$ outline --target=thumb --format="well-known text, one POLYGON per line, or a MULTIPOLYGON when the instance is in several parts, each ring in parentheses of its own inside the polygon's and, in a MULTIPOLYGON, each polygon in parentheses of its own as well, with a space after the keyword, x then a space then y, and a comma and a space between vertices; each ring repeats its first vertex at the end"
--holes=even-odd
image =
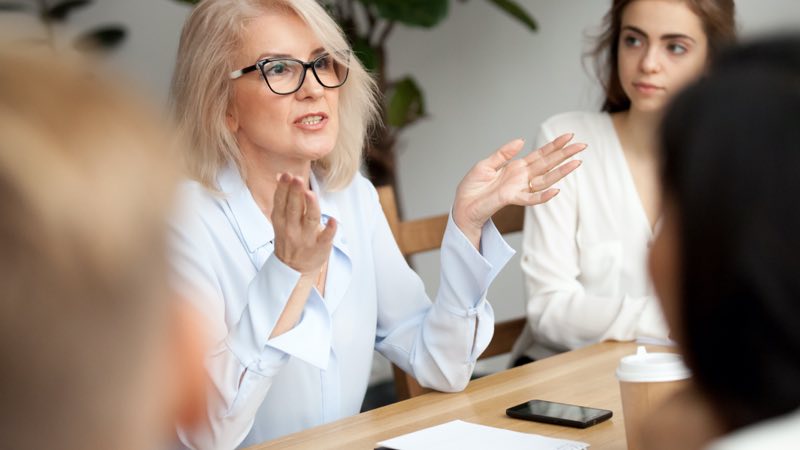
POLYGON ((329 244, 333 239, 336 233, 338 226, 337 222, 334 218, 330 217, 327 222, 324 228, 318 236, 317 241, 318 243, 329 244))

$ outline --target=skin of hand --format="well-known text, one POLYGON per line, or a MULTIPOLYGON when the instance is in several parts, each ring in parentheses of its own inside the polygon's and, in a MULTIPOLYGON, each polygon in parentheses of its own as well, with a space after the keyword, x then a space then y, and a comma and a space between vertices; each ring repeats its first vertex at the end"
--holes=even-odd
POLYGON ((271 218, 275 233, 275 254, 283 263, 305 276, 317 274, 329 257, 337 227, 336 221, 331 217, 325 226, 320 225, 321 212, 316 195, 305 186, 301 178, 284 173, 279 175, 271 218))
POLYGON ((507 205, 535 205, 550 201, 559 191, 550 187, 581 165, 580 159, 561 164, 565 161, 586 148, 585 144, 576 143, 568 145, 574 134, 565 134, 523 157, 514 159, 524 146, 524 141, 519 139, 507 143, 487 158, 479 162, 467 173, 458 186, 453 209, 453 219, 459 228, 478 249, 482 227, 492 215, 507 205))
POLYGON ((308 189, 302 178, 283 173, 279 175, 271 218, 275 233, 275 255, 287 266, 299 272, 301 276, 272 332, 270 338, 278 336, 292 329, 300 319, 309 294, 313 288, 321 269, 329 257, 337 227, 336 221, 331 217, 324 227, 320 222, 321 214, 319 204, 314 193, 308 189))

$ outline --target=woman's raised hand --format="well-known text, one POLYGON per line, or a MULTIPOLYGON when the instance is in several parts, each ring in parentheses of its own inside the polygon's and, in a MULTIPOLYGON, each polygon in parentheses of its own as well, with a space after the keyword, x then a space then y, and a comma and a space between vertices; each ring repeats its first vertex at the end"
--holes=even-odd
POLYGON ((271 220, 275 233, 275 255, 286 265, 304 275, 309 275, 318 271, 329 258, 337 225, 334 219, 330 218, 324 227, 320 222, 321 213, 316 195, 305 186, 301 178, 284 173, 279 176, 274 198, 271 220))
POLYGON ((585 144, 576 143, 567 145, 573 139, 573 134, 565 134, 540 148, 519 159, 512 159, 523 149, 524 141, 518 139, 505 144, 487 158, 479 162, 467 173, 458 186, 453 211, 453 219, 460 229, 476 246, 480 241, 481 230, 486 221, 496 212, 507 205, 535 205, 550 201, 559 191, 550 187, 578 167, 582 161, 576 160, 561 164, 565 161, 586 148, 585 144))

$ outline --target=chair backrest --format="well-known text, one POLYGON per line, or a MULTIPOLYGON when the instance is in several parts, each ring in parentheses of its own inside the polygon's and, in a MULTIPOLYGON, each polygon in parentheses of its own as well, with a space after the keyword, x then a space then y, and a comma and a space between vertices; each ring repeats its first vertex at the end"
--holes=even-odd
MULTIPOLYGON (((403 256, 407 256, 440 248, 449 215, 445 214, 414 220, 400 221, 394 190, 391 186, 382 186, 377 189, 382 208, 403 256)), ((496 323, 493 338, 486 350, 481 354, 480 359, 510 352, 515 341, 524 328, 526 319, 524 317, 496 323)), ((508 206, 497 212, 492 219, 499 231, 504 234, 522 230, 524 218, 524 206, 508 206)), ((395 384, 398 400, 414 397, 430 390, 421 387, 411 375, 407 374, 398 367, 393 365, 395 384)))

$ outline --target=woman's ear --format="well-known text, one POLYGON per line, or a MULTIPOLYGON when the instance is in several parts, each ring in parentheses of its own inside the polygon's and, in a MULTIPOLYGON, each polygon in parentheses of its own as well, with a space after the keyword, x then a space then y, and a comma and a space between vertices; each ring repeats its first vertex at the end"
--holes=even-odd
POLYGON ((236 132, 239 128, 239 120, 236 116, 236 112, 232 110, 234 108, 230 105, 225 113, 225 125, 231 133, 236 134, 236 132))
POLYGON ((208 337, 204 331, 206 320, 197 309, 184 299, 176 299, 175 303, 176 307, 174 317, 173 334, 175 341, 173 346, 174 352, 172 359, 176 377, 175 390, 175 422, 183 427, 191 428, 199 423, 205 415, 207 404, 207 389, 209 382, 204 363, 205 356, 209 347, 208 337))
POLYGON ((225 124, 229 131, 234 134, 237 132, 239 127, 238 122, 238 113, 233 105, 229 105, 226 111, 225 124))

